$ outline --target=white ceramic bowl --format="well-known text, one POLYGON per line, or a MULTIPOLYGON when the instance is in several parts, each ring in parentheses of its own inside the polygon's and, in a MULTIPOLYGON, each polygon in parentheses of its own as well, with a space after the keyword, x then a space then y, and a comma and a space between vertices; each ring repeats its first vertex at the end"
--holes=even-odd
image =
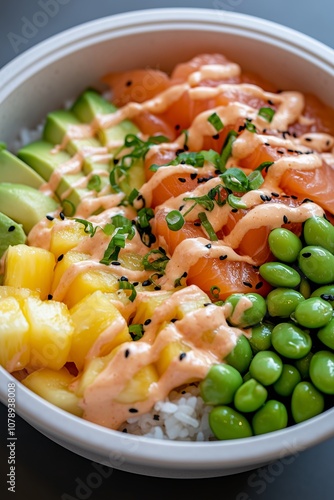
MULTIPOLYGON (((48 111, 59 108, 69 98, 74 97, 109 71, 151 66, 169 70, 177 63, 202 52, 221 52, 240 64, 244 69, 253 71, 276 83, 278 87, 314 93, 334 107, 333 81, 334 75, 334 51, 322 44, 302 34, 270 22, 243 15, 216 10, 190 9, 157 9, 118 15, 88 23, 55 36, 19 56, 0 71, 0 138, 10 144, 22 127, 32 128, 40 122, 48 111)), ((160 441, 128 435, 107 429, 75 417, 51 405, 17 382, 16 387, 16 412, 39 431, 66 448, 91 460, 126 471, 161 477, 211 477, 231 474, 255 468, 276 459, 295 454, 334 435, 334 408, 313 419, 274 433, 235 441, 200 443, 160 441)), ((2 402, 7 402, 7 384, 14 379, 4 370, 0 368, 0 395, 2 402)))

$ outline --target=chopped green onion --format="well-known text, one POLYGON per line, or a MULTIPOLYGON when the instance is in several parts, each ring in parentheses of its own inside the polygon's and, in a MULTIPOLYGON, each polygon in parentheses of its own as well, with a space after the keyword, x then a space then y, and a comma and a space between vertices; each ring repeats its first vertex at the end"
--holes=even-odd
POLYGON ((139 225, 142 229, 150 226, 150 225, 149 221, 153 218, 154 218, 154 212, 152 208, 143 208, 139 210, 137 216, 139 225))
POLYGON ((208 121, 215 129, 218 133, 219 132, 223 129, 224 125, 221 119, 217 113, 215 111, 213 114, 209 116, 208 121))
MULTIPOLYGON (((212 198, 210 198, 208 194, 197 197, 186 197, 182 199, 185 201, 191 201, 195 202, 195 204, 191 209, 197 204, 203 207, 204 209, 208 211, 212 211, 214 208, 214 202, 212 198)), ((189 210, 183 215, 185 216, 191 210, 189 210)))
POLYGON ((182 286, 182 279, 187 277, 187 273, 185 273, 178 278, 174 280, 174 288, 176 288, 182 286))
POLYGON ((123 165, 116 165, 111 171, 109 175, 109 181, 111 186, 115 192, 120 192, 122 191, 119 186, 119 182, 125 177, 128 175, 128 169, 130 168, 123 165))
POLYGON ((137 197, 139 193, 139 192, 135 187, 131 192, 128 197, 128 200, 131 205, 133 205, 133 203, 137 197))
POLYGON ((164 165, 152 164, 149 168, 149 170, 155 172, 160 168, 168 165, 164 165))
POLYGON ((166 221, 169 229, 173 231, 177 231, 181 229, 184 225, 185 221, 181 213, 177 210, 173 210, 167 214, 166 217, 166 221))
POLYGON ((274 162, 268 161, 264 161, 266 162, 263 162, 254 170, 262 172, 260 171, 264 170, 267 171, 271 165, 273 165, 274 162))
POLYGON ((213 297, 213 298, 218 299, 219 297, 220 292, 220 288, 217 286, 213 286, 210 288, 210 292, 213 297))
POLYGON ((169 259, 166 254, 166 252, 160 249, 154 249, 150 251, 143 257, 142 262, 143 265, 145 270, 152 270, 162 272, 164 272, 169 259), (158 256, 158 258, 152 259, 151 257, 154 255, 158 256))
POLYGON ((202 225, 211 241, 218 241, 218 238, 210 222, 209 221, 205 212, 200 212, 198 215, 199 218, 202 225))
POLYGON ((257 189, 263 184, 264 180, 262 175, 260 171, 255 170, 250 174, 248 176, 248 184, 249 190, 253 190, 257 189))
POLYGON ((111 218, 112 224, 114 226, 115 230, 106 250, 105 251, 103 257, 99 262, 108 266, 112 261, 117 260, 121 248, 124 248, 125 246, 126 239, 131 240, 135 234, 135 230, 133 226, 131 221, 125 217, 119 214, 111 218))
POLYGON ((144 333, 144 329, 143 324, 131 324, 133 325, 129 325, 129 332, 131 336, 133 341, 136 341, 141 339, 144 333))
POLYGON ((217 169, 222 171, 221 156, 219 153, 214 150, 210 149, 211 150, 202 150, 201 153, 203 156, 205 161, 207 161, 213 164, 217 169))
POLYGON ((93 237, 95 234, 98 227, 99 226, 95 226, 95 228, 92 223, 89 221, 82 219, 78 218, 74 218, 75 221, 84 225, 84 232, 90 235, 90 237, 93 237))
POLYGON ((258 112, 258 115, 265 119, 266 121, 271 122, 275 114, 275 110, 269 107, 261 107, 258 112))
POLYGON ((224 173, 226 164, 232 153, 232 148, 233 144, 236 139, 237 135, 238 135, 236 131, 232 130, 231 129, 228 133, 222 149, 221 156, 221 161, 220 170, 224 173))
POLYGON ((62 200, 62 210, 64 214, 65 215, 69 217, 73 216, 74 215, 76 210, 75 206, 70 200, 66 199, 62 200))
POLYGON ((104 226, 103 231, 106 235, 111 236, 113 233, 115 229, 115 226, 112 224, 110 223, 108 223, 104 226))
POLYGON ((248 131, 252 133, 256 133, 257 131, 255 125, 248 119, 246 119, 245 123, 245 127, 248 131))
POLYGON ((7 147, 6 143, 0 141, 0 151, 8 149, 7 148, 7 147))
POLYGON ((87 187, 90 190, 94 190, 98 193, 101 189, 101 178, 99 175, 95 174, 96 175, 92 175, 88 182, 87 187))
POLYGON ((130 301, 133 302, 137 295, 137 293, 133 284, 127 281, 119 281, 119 289, 126 290, 131 290, 131 293, 128 298, 129 298, 130 301))
POLYGON ((135 225, 143 243, 148 247, 156 241, 156 237, 152 232, 151 226, 149 222, 154 216, 154 212, 152 208, 141 208, 138 212, 136 220, 135 225))
POLYGON ((248 188, 248 180, 246 175, 241 169, 234 167, 228 169, 220 176, 224 183, 225 187, 234 192, 247 192, 248 188))
POLYGON ((230 194, 227 199, 228 204, 233 208, 236 209, 246 209, 249 207, 241 200, 243 199, 232 194, 230 194))
POLYGON ((222 185, 218 185, 208 191, 208 197, 213 200, 215 201, 218 206, 222 206, 225 205, 226 201, 226 199, 224 198, 222 198, 222 190, 225 194, 226 192, 226 188, 222 185))

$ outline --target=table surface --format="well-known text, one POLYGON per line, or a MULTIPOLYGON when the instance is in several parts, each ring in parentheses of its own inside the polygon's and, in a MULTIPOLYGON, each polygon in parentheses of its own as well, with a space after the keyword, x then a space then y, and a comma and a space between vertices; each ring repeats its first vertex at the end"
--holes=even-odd
MULTIPOLYGON (((277 462, 257 470, 227 477, 191 480, 152 478, 104 468, 97 471, 95 464, 66 450, 45 437, 17 416, 16 429, 17 436, 16 457, 16 493, 11 497, 19 500, 26 498, 56 500, 85 499, 89 498, 131 500, 157 497, 168 498, 172 495, 185 496, 191 487, 193 498, 200 498, 218 488, 225 500, 267 500, 296 499, 311 500, 318 498, 325 500, 333 498, 334 477, 333 470, 334 439, 329 440, 299 454, 287 463, 277 462)), ((281 0, 275 3, 264 0, 244 0, 180 1, 144 0, 140 2, 125 0, 121 2, 100 0, 39 0, 13 0, 1 2, 0 31, 0 68, 20 53, 52 35, 84 22, 120 12, 159 7, 201 7, 225 10, 253 15, 274 21, 298 30, 334 47, 333 23, 334 7, 332 0, 305 0, 301 2, 294 0, 281 0), (38 18, 38 12, 44 11, 50 13, 40 18, 42 26, 30 32, 25 27, 38 18), (17 35, 20 42, 14 43, 12 34, 17 35)), ((6 478, 8 451, 3 440, 0 447, 1 473, 0 493, 2 498, 12 498, 1 493, 7 493, 6 478)), ((0 429, 7 429, 7 409, 0 404, 0 429)))

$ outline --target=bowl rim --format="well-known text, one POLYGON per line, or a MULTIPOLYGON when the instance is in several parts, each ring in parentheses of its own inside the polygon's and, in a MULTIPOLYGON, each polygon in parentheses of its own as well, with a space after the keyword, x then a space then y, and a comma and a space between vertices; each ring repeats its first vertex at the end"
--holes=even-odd
MULTIPOLYGON (((184 469, 219 469, 232 466, 257 464, 295 454, 334 435, 334 428, 332 424, 334 409, 329 410, 309 420, 277 432, 240 440, 208 442, 194 442, 159 440, 142 436, 135 436, 108 429, 74 416, 56 407, 27 389, 0 366, 0 400, 6 404, 7 396, 6 388, 9 382, 15 382, 17 394, 17 413, 46 435, 71 443, 74 448, 78 446, 109 457, 112 465, 112 457, 118 456, 125 462, 164 467, 180 467, 184 469), (194 445, 198 453, 194 454, 194 445)), ((214 9, 178 8, 157 8, 112 15, 79 25, 64 31, 34 46, 16 57, 0 70, 0 79, 3 83, 0 93, 0 104, 15 88, 32 74, 62 57, 94 43, 119 36, 132 30, 139 32, 156 30, 162 27, 170 30, 182 25, 188 29, 208 27, 213 30, 249 36, 273 41, 291 52, 306 54, 315 65, 325 67, 327 72, 334 76, 334 50, 319 41, 288 27, 249 15, 232 12, 220 11, 219 16, 213 16, 214 9)))

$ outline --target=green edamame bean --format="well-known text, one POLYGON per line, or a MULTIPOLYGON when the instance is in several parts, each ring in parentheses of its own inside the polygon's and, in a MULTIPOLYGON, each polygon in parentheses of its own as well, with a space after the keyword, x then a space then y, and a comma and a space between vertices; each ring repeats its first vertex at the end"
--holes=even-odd
POLYGON ((261 323, 261 324, 254 326, 252 329, 251 337, 249 339, 250 344, 254 354, 263 350, 269 350, 271 346, 271 334, 273 327, 273 325, 269 323, 261 323))
POLYGON ((262 321, 267 311, 265 299, 260 295, 256 293, 249 293, 245 294, 233 294, 225 300, 225 304, 232 304, 232 312, 228 315, 227 319, 231 325, 241 328, 246 328, 256 324, 262 321))
POLYGON ((243 382, 241 375, 235 368, 224 363, 213 365, 210 369, 205 378, 199 384, 201 396, 206 403, 217 405, 222 404, 228 404, 232 402, 236 391, 243 382))
POLYGON ((334 318, 332 318, 330 322, 326 325, 318 330, 317 335, 317 336, 322 343, 326 346, 332 349, 334 349, 334 318))
POLYGON ((271 251, 276 258, 283 262, 290 263, 294 262, 298 257, 299 253, 302 248, 302 244, 299 238, 292 232, 285 228, 274 228, 270 233, 268 239, 269 246, 271 251))
POLYGON ((281 355, 290 359, 299 359, 304 357, 310 352, 312 345, 312 341, 310 335, 299 328, 292 323, 280 323, 273 328, 272 335, 272 344, 275 350, 281 355))
POLYGON ((227 406, 218 406, 213 408, 209 414, 209 424, 212 431, 216 438, 220 440, 234 439, 245 438, 253 435, 251 426, 245 416, 227 406))
POLYGON ((310 297, 311 295, 311 287, 310 283, 306 278, 302 277, 301 276, 301 281, 299 287, 299 291, 303 296, 306 299, 310 297))
POLYGON ((280 377, 273 386, 276 393, 280 395, 286 397, 291 395, 295 387, 301 380, 301 376, 297 368, 292 365, 288 364, 284 364, 283 367, 282 373, 280 377))
POLYGON ((253 356, 252 350, 249 341, 245 335, 241 335, 238 339, 236 344, 232 352, 226 357, 225 356, 225 361, 236 369, 241 373, 245 373, 248 369, 248 368, 253 356))
POLYGON ((252 378, 250 372, 248 371, 243 377, 243 382, 246 382, 252 378))
POLYGON ((315 216, 314 217, 307 219, 304 225, 303 234, 305 241, 308 245, 315 245, 320 246, 332 253, 334 253, 334 228, 332 224, 323 217, 315 216))
POLYGON ((311 297, 320 297, 324 300, 325 300, 329 303, 334 307, 334 285, 326 285, 321 287, 320 287, 313 291, 311 295, 311 297))
POLYGON ((260 275, 271 285, 275 287, 281 287, 294 288, 300 284, 301 278, 299 274, 296 270, 289 266, 280 262, 268 262, 260 266, 259 271, 260 275))
POLYGON ((282 429, 286 427, 288 422, 288 414, 286 408, 284 404, 278 401, 274 400, 270 400, 265 403, 263 407, 258 410, 255 414, 252 419, 252 424, 253 430, 255 435, 265 434, 266 433, 276 431, 282 429))
POLYGON ((291 410, 293 419, 297 423, 307 420, 321 413, 324 409, 324 396, 316 388, 312 383, 305 381, 298 383, 295 387, 291 399, 291 410))
POLYGON ((276 288, 270 292, 267 296, 267 306, 268 312, 270 316, 275 317, 288 318, 296 308, 298 304, 304 301, 304 297, 301 293, 296 290, 289 288, 276 288))
POLYGON ((275 352, 269 351, 259 351, 254 357, 250 365, 249 369, 251 376, 263 385, 266 386, 273 384, 277 381, 280 376, 282 372, 283 364, 281 358, 275 352))
POLYGON ((302 358, 295 361, 294 364, 298 370, 301 375, 302 379, 305 379, 309 377, 309 373, 310 363, 313 356, 313 352, 309 352, 307 355, 302 358))
POLYGON ((319 297, 312 297, 298 304, 294 312, 294 317, 297 322, 301 325, 307 328, 320 328, 326 325, 332 319, 333 313, 333 309, 331 305, 327 302, 319 297))
POLYGON ((334 255, 324 248, 317 246, 306 246, 301 251, 298 258, 298 264, 301 270, 307 278, 309 278, 312 282, 325 285, 334 281, 334 255))
POLYGON ((310 377, 312 382, 317 389, 326 394, 334 395, 334 353, 327 351, 317 351, 312 358, 310 364, 310 377))
POLYGON ((252 378, 245 382, 241 385, 236 392, 234 398, 234 405, 238 411, 245 412, 252 412, 258 410, 265 402, 267 398, 268 393, 264 386, 252 378))

